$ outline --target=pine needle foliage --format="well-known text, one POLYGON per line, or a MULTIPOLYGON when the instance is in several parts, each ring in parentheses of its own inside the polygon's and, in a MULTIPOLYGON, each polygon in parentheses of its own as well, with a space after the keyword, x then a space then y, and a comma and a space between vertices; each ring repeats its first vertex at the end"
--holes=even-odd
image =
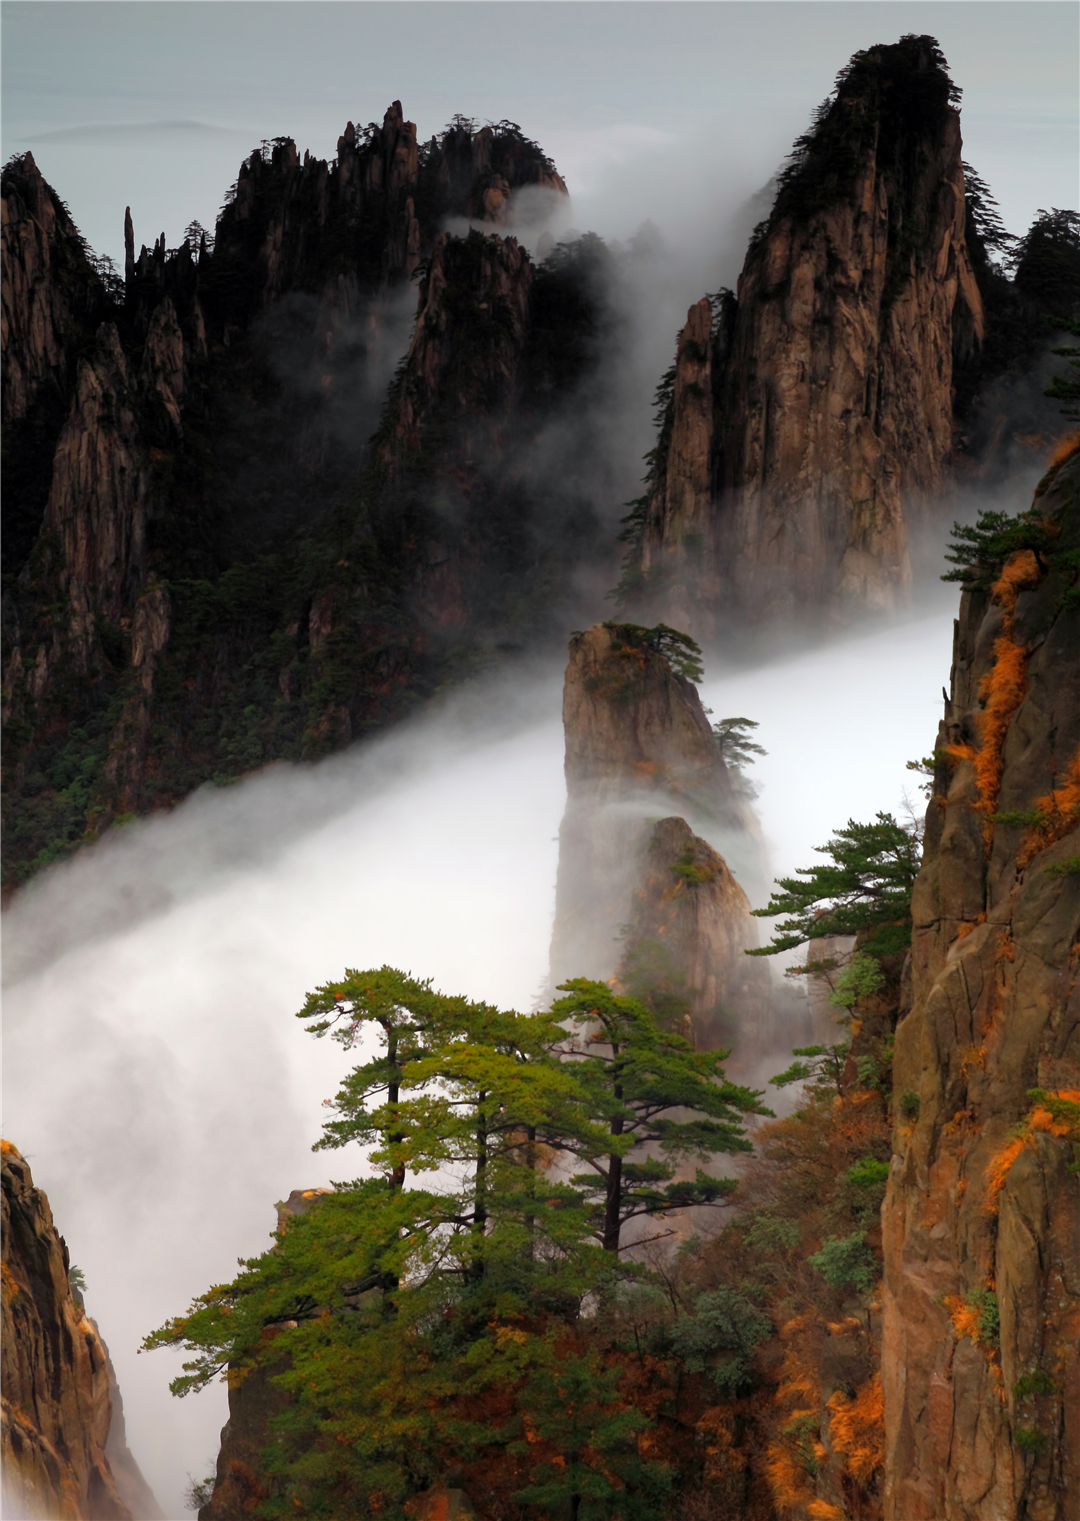
POLYGON ((861 949, 872 955, 898 949, 910 936, 910 897, 920 863, 920 847, 916 836, 889 813, 877 812, 874 822, 863 824, 851 820, 816 852, 830 858, 830 863, 798 868, 795 878, 777 879, 778 888, 765 908, 752 910, 757 917, 791 916, 782 922, 768 945, 745 952, 749 955, 773 955, 818 937, 876 931, 861 949))
POLYGON ((974 526, 954 522, 951 532, 952 542, 944 556, 955 568, 940 577, 945 582, 960 582, 970 590, 990 587, 1010 555, 1020 550, 1031 550, 1043 568, 1043 557, 1053 544, 1050 531, 1035 512, 1029 511, 1014 516, 997 510, 988 510, 980 513, 974 526))
POLYGON ((494 1474, 510 1515, 565 1513, 586 1521, 642 1520, 662 1509, 674 1475, 652 1435, 658 1409, 626 1395, 626 1362, 590 1312, 618 1300, 620 1285, 649 1281, 643 1265, 619 1257, 626 1222, 727 1198, 735 1182, 698 1172, 692 1181, 675 1177, 684 1159, 750 1149, 740 1120, 760 1108, 759 1095, 725 1081, 719 1052, 700 1052, 660 1029, 648 1007, 592 982, 575 981, 550 1013, 525 1015, 433 989, 431 982, 384 967, 346 973, 309 994, 299 1015, 313 1037, 334 1039, 359 1058, 340 1084, 316 1148, 364 1147, 376 1176, 337 1185, 276 1232, 274 1245, 145 1339, 144 1347, 183 1346, 189 1355, 171 1389, 182 1397, 225 1375, 233 1387, 254 1375, 287 1394, 260 1459, 261 1517, 367 1515, 404 1521, 407 1502, 455 1464, 471 1465, 475 1484, 494 1474))
POLYGON ((583 1157, 591 1171, 574 1177, 574 1184, 596 1205, 599 1237, 607 1251, 619 1252, 623 1225, 640 1215, 658 1217, 689 1206, 720 1203, 735 1190, 735 1180, 710 1176, 698 1169, 693 1180, 675 1178, 677 1164, 687 1159, 751 1150, 740 1119, 745 1113, 767 1114, 759 1092, 728 1083, 722 1069, 723 1052, 696 1051, 679 1035, 659 1029, 649 1009, 638 1000, 614 994, 608 985, 583 978, 559 985, 565 996, 554 1004, 552 1013, 578 1030, 572 1064, 590 1096, 589 1110, 606 1124, 612 1144, 606 1154, 583 1157), (653 1155, 627 1157, 628 1145, 650 1147, 653 1155))
POLYGON ((663 623, 651 627, 619 621, 608 621, 603 624, 629 649, 649 649, 663 656, 675 674, 692 683, 699 683, 705 678, 701 648, 692 637, 663 623))

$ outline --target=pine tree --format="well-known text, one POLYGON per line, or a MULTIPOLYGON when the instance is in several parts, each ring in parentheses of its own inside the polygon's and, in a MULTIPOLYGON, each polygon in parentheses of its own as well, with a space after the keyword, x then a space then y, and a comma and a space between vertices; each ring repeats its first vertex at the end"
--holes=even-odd
POLYGON ((559 986, 566 996, 554 1003, 553 1014, 575 1026, 574 1056, 580 1080, 589 1093, 590 1117, 606 1125, 610 1141, 603 1156, 577 1151, 591 1171, 574 1177, 574 1184, 596 1204, 597 1235, 607 1252, 620 1252, 623 1226, 638 1216, 658 1217, 694 1205, 718 1203, 735 1190, 735 1180, 710 1176, 698 1169, 693 1180, 676 1179, 677 1165, 684 1160, 753 1149, 742 1128, 741 1115, 769 1113, 760 1103, 761 1094, 725 1081, 721 1052, 695 1051, 682 1037, 661 1029, 646 1006, 634 998, 616 995, 603 983, 576 978, 559 986), (629 1153, 645 1146, 662 1155, 629 1153))
POLYGON ((780 892, 774 892, 766 908, 751 910, 758 917, 792 916, 781 923, 768 945, 745 952, 749 955, 773 955, 813 939, 831 935, 847 936, 871 929, 876 933, 863 947, 870 954, 885 954, 900 947, 910 939, 910 898, 920 863, 919 839, 890 814, 878 812, 873 823, 861 824, 851 820, 816 852, 831 858, 831 863, 796 869, 796 878, 776 879, 780 892))

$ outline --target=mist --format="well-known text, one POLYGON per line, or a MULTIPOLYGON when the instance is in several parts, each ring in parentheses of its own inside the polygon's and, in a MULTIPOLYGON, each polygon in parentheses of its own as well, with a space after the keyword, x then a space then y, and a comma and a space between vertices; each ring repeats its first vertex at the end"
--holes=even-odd
MULTIPOLYGON (((181 1356, 137 1353, 141 1338, 269 1244, 276 1199, 364 1172, 361 1153, 312 1154, 323 1112, 349 1062, 336 1043, 313 1040, 294 1017, 307 990, 351 968, 392 964, 449 992, 527 1010, 547 980, 559 827, 564 805, 560 659, 518 664, 458 690, 391 732, 314 766, 278 765, 227 789, 204 788, 168 815, 128 824, 26 885, 5 915, 5 1133, 25 1154, 87 1283, 86 1304, 109 1346, 123 1393, 129 1445, 168 1516, 182 1518, 188 1476, 205 1476, 228 1411, 223 1386, 178 1402, 167 1393, 181 1356)), ((211 96, 185 102, 156 137, 142 123, 52 142, 28 134, 58 119, 38 101, 8 146, 28 146, 98 251, 122 257, 123 203, 132 200, 137 246, 167 226, 170 247, 194 214, 208 224, 248 145, 279 130, 326 154, 347 118, 367 120, 397 95, 425 138, 458 109, 518 118, 568 178, 574 227, 599 232, 615 253, 613 350, 585 409, 554 419, 522 466, 537 482, 589 451, 588 494, 600 525, 610 531, 640 488, 641 456, 653 445, 652 398, 691 302, 737 280, 750 229, 769 209, 761 192, 851 50, 910 27, 860 7, 828 6, 829 35, 817 37, 821 79, 792 85, 796 48, 776 48, 774 20, 762 23, 760 76, 729 59, 727 89, 749 91, 724 114, 639 117, 637 100, 580 110, 560 94, 538 104, 503 74, 508 52, 496 30, 498 59, 476 52, 484 77, 459 79, 449 54, 436 59, 443 99, 379 62, 376 81, 323 84, 329 44, 319 41, 311 98, 297 107, 275 78, 271 95, 241 96, 226 117, 211 96)), ((922 802, 906 762, 931 750, 949 673, 957 589, 936 583, 945 521, 981 506, 972 495, 934 520, 912 614, 804 649, 781 644, 755 661, 709 652, 701 695, 716 717, 749 716, 767 753, 750 771, 774 876, 806 866, 839 825, 922 802)), ((320 420, 332 448, 374 426, 384 382, 407 343, 416 296, 410 288, 386 317, 373 360, 366 311, 341 327, 334 393, 320 420)), ((307 338, 313 312, 300 297, 263 324, 286 407, 311 404, 319 383, 307 338)), ((185 46, 198 44, 192 78, 223 68, 234 91, 239 57, 267 49, 247 23, 256 7, 203 7, 214 27, 238 29, 213 48, 184 23, 185 46)), ((572 609, 577 623, 613 616, 604 594, 617 575, 615 552, 577 572, 572 609)), ((697 99, 711 80, 702 53, 680 43, 657 97, 697 99)), ((100 7, 114 51, 131 11, 170 15, 187 7, 100 7)), ((1022 231, 1031 196, 1053 201, 1053 161, 1034 191, 1026 181, 1008 225, 1022 231)), ((551 28, 546 16, 594 7, 520 7, 530 26, 551 28)), ((670 7, 684 28, 721 7, 670 7)), ((61 7, 13 7, 23 29, 61 7)), ((238 71, 246 91, 270 76, 259 62, 238 71)), ((932 8, 943 24, 979 38, 966 6, 963 24, 932 8)), ((1026 506, 1036 475, 1025 475, 1008 510, 1026 506)), ((552 37, 552 78, 574 52, 552 37)), ((390 30, 400 7, 366 6, 390 30)), ((329 50, 354 69, 360 42, 329 50)), ((965 85, 959 39, 945 50, 965 85)), ((95 100, 82 115, 128 116, 95 100)), ((970 155, 995 186, 991 153, 970 155)), ((748 28, 762 7, 730 7, 748 28)), ((170 93, 138 109, 174 111, 170 93)), ((307 58, 313 40, 297 25, 295 44, 307 58)), ((357 26, 359 7, 328 8, 357 26)), ((149 50, 157 70, 169 49, 149 50)))
MULTIPOLYGON (((364 1171, 361 1153, 310 1154, 321 1125, 321 1100, 334 1094, 348 1060, 335 1044, 311 1039, 293 1017, 307 990, 351 967, 394 964, 447 990, 521 1009, 530 1007, 546 976, 563 787, 560 668, 525 667, 467 689, 382 738, 312 767, 278 766, 229 789, 201 791, 167 816, 127 826, 28 885, 6 915, 6 1132, 26 1154, 88 1286, 87 1304, 111 1350, 125 1402, 130 1446, 168 1515, 181 1517, 187 1476, 206 1473, 227 1411, 222 1387, 178 1402, 167 1393, 180 1357, 135 1355, 141 1337, 268 1245, 276 1199, 364 1171)), ((932 745, 950 658, 951 608, 751 668, 708 667, 701 695, 717 714, 754 717, 768 754, 755 768, 759 811, 777 875, 806 864, 838 824, 902 806, 907 760, 932 745)))

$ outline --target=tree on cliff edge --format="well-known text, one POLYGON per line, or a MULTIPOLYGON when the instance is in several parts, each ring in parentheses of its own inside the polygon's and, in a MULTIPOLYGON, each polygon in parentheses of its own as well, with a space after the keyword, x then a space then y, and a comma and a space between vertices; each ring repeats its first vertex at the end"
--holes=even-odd
POLYGON ((851 819, 816 853, 830 857, 830 862, 797 869, 795 878, 777 879, 778 892, 774 892, 767 907, 750 911, 757 917, 792 916, 781 922, 768 945, 746 951, 748 955, 773 955, 816 938, 833 935, 847 936, 873 930, 874 934, 862 947, 867 953, 881 955, 901 948, 910 939, 910 898, 920 864, 920 846, 917 837, 888 813, 878 813, 872 823, 860 824, 851 819))

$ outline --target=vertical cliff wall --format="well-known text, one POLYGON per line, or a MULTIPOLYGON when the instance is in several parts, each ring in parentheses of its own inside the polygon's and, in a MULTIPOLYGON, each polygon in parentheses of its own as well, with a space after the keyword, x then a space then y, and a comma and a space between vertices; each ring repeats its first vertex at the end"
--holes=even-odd
POLYGON ((67 1247, 55 1228, 46 1196, 33 1185, 30 1169, 16 1147, 2 1142, 3 1275, 2 1313, 3 1485, 5 1515, 52 1521, 153 1521, 162 1515, 125 1443, 122 1428, 112 1430, 114 1380, 106 1348, 69 1286, 67 1247))
POLYGON ((636 511, 625 587, 671 620, 705 638, 740 620, 755 623, 793 616, 817 623, 902 605, 909 590, 908 523, 943 487, 953 446, 953 364, 982 340, 982 307, 967 248, 958 97, 933 38, 910 37, 856 54, 783 170, 771 216, 755 231, 734 298, 728 293, 692 307, 678 344, 673 387, 649 494, 636 511))
POLYGON ((551 974, 553 986, 568 977, 618 978, 629 991, 656 996, 676 1022, 689 1021, 690 1032, 702 1042, 733 1034, 739 1017, 759 1023, 767 1003, 768 973, 742 951, 758 941, 746 896, 721 856, 693 831, 707 832, 751 870, 759 863, 756 823, 729 774, 692 682, 674 670, 650 631, 631 625, 596 625, 572 639, 564 690, 567 804, 561 827, 551 974))
POLYGON ((1023 546, 986 564, 964 595, 955 638, 951 693, 938 742, 937 794, 929 807, 924 865, 913 896, 912 1003, 897 1027, 893 1075, 897 1116, 885 1210, 885 1329, 882 1362, 887 1434, 886 1521, 1068 1521, 1080 1504, 1080 1257, 1080 1198, 1075 1171, 1080 1137, 1080 1008, 1076 972, 1080 931, 1080 608, 1076 587, 1080 526, 1080 454, 1076 449, 1041 482, 1023 546))

